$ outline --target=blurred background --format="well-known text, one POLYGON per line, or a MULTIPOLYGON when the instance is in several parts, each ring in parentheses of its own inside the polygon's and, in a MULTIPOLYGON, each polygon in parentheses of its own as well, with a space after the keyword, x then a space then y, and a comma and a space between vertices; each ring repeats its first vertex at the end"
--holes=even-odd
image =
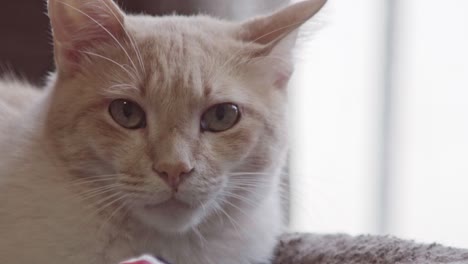
POLYGON ((424 242, 435 241, 458 247, 468 247, 468 15, 468 0, 354 0, 331 0, 318 20, 323 20, 324 25, 311 40, 300 45, 297 55, 299 63, 291 88, 292 118, 292 162, 291 167, 292 229, 322 232, 335 232, 391 234, 424 242))
MULTIPOLYGON (((468 249, 468 0, 330 0, 322 13, 304 28, 307 37, 301 37, 296 51, 297 69, 290 86, 291 123, 290 204, 290 226, 292 230, 326 233, 344 232, 354 234, 390 234, 423 242, 437 242, 468 249)), ((45 10, 45 1, 29 0, 17 0, 3 2, 0 11, 0 65, 35 83, 41 84, 47 71, 53 70, 51 42, 45 10)), ((202 12, 237 20, 270 11, 289 2, 285 0, 129 0, 120 2, 127 11, 154 14, 178 13, 187 14, 202 12)))

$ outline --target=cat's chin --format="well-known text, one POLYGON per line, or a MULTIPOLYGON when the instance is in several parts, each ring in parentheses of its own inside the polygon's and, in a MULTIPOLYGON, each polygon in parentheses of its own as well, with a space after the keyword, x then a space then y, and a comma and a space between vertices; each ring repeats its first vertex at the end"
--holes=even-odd
POLYGON ((203 211, 198 207, 194 207, 178 200, 170 199, 164 202, 155 204, 145 204, 135 209, 135 213, 142 222, 150 227, 155 229, 160 232, 167 233, 184 233, 192 229, 192 228, 200 223, 203 217, 203 211))

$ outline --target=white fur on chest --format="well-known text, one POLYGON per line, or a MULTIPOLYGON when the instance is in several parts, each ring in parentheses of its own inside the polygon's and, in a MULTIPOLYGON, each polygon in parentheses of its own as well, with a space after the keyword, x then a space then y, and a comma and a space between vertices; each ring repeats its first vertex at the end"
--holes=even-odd
MULTIPOLYGON (((243 213, 239 212, 229 212, 234 223, 227 219, 217 222, 211 222, 201 226, 198 234, 193 233, 179 236, 157 235, 149 239, 149 252, 163 256, 174 263, 202 263, 245 264, 269 263, 270 258, 277 241, 276 239, 282 231, 281 215, 279 205, 278 197, 274 194, 252 212, 247 210, 243 213)), ((141 248, 146 248, 148 245, 148 240, 142 244, 141 248)))

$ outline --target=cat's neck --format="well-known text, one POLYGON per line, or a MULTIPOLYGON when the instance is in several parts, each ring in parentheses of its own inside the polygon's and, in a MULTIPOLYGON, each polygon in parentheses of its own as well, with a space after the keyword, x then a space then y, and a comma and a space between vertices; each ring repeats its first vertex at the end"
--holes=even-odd
POLYGON ((176 263, 207 263, 203 256, 196 252, 202 252, 208 256, 217 263, 223 263, 223 259, 236 259, 241 248, 245 256, 260 254, 268 255, 272 253, 260 252, 273 249, 275 240, 270 238, 278 237, 284 230, 280 204, 279 186, 275 186, 262 202, 254 208, 243 207, 241 212, 238 208, 224 208, 225 213, 215 213, 206 218, 200 225, 193 229, 181 234, 159 232, 148 228, 144 225, 129 221, 127 228, 120 226, 121 235, 127 235, 130 239, 138 254, 142 254, 146 252, 155 252, 168 256, 177 256, 177 259, 170 259, 176 263), (253 241, 262 241, 264 245, 253 241), (124 229, 126 234, 121 234, 124 229), (248 247, 244 245, 255 245, 248 247))

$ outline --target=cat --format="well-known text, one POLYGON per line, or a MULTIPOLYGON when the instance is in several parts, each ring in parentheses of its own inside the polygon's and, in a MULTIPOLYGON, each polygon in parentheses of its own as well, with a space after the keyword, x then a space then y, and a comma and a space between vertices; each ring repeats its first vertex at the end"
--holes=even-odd
POLYGON ((287 83, 293 71, 292 52, 298 28, 321 9, 327 0, 308 0, 293 4, 275 13, 241 22, 230 22, 201 15, 157 17, 125 14, 112 0, 48 0, 48 11, 52 28, 56 71, 49 76, 47 85, 40 89, 10 78, 0 81, 0 263, 23 263, 112 264, 144 254, 159 256, 174 264, 240 264, 267 263, 271 260, 278 236, 284 231, 280 205, 280 178, 287 154, 287 83))

